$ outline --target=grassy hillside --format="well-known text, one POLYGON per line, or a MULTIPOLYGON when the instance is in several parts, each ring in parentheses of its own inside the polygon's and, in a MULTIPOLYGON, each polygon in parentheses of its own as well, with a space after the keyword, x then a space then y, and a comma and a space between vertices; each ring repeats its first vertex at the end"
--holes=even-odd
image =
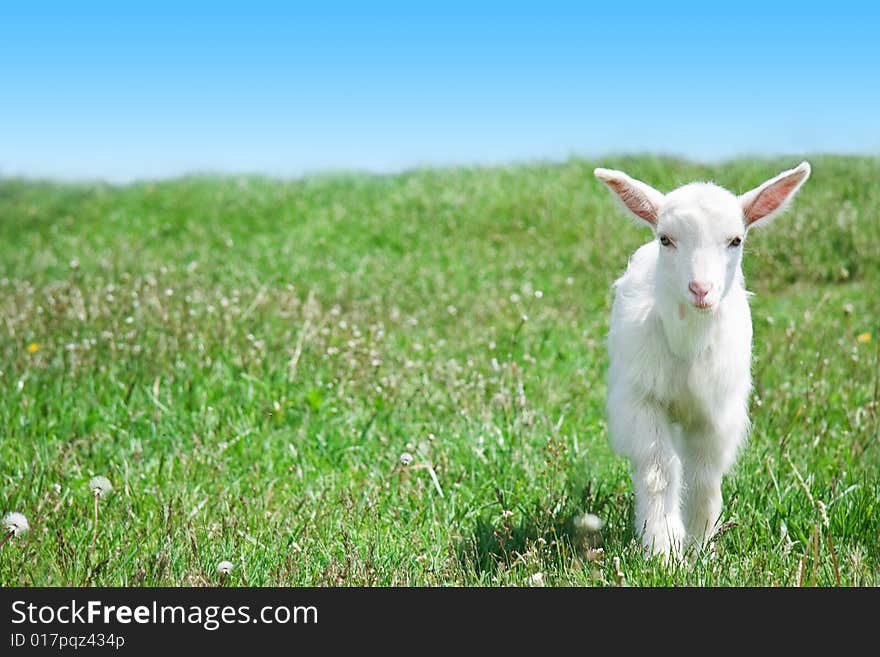
MULTIPOLYGON (((627 222, 591 173, 596 161, 490 169, 423 170, 393 177, 335 176, 285 182, 256 178, 193 178, 123 187, 0 181, 0 512, 22 511, 33 529, 0 547, 0 585, 194 585, 223 583, 215 565, 225 559, 236 565, 226 583, 241 585, 486 584, 606 585, 619 583, 614 556, 628 585, 713 585, 880 584, 880 489, 878 431, 880 315, 880 159, 821 157, 812 159, 813 173, 788 214, 748 238, 745 257, 755 325, 753 435, 734 473, 725 480, 724 532, 693 566, 676 570, 642 558, 631 530, 632 497, 626 462, 610 453, 603 410, 610 283, 624 270, 628 254, 651 235, 627 222), (114 491, 98 501, 97 533, 89 478, 108 476, 114 491), (591 512, 605 520, 601 535, 584 532, 578 516, 591 512)), ((742 192, 797 161, 739 161, 711 167, 652 157, 602 161, 666 190, 693 179, 709 179, 742 192)))

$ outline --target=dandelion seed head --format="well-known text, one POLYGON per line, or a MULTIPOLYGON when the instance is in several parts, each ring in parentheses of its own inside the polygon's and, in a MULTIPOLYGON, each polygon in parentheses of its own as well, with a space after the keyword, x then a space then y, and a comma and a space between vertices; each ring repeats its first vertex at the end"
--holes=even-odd
POLYGON ((2 522, 3 526, 7 533, 11 533, 17 537, 27 532, 30 528, 27 518, 21 513, 17 512, 12 512, 4 515, 2 522))
POLYGON ((89 487, 95 497, 99 498, 106 497, 112 490, 112 486, 109 480, 104 476, 95 476, 89 480, 89 487))
POLYGON ((234 567, 230 561, 224 560, 218 563, 216 568, 218 572, 224 575, 227 575, 231 573, 234 567))
POLYGON ((574 524, 577 530, 587 533, 595 532, 599 532, 604 525, 604 521, 598 516, 594 514, 585 512, 574 519, 574 524))
POLYGON ((409 466, 413 461, 413 455, 409 452, 404 452, 399 456, 400 462, 403 466, 409 466))
POLYGON ((540 299, 543 297, 543 292, 540 290, 535 290, 534 293, 535 298, 540 299))

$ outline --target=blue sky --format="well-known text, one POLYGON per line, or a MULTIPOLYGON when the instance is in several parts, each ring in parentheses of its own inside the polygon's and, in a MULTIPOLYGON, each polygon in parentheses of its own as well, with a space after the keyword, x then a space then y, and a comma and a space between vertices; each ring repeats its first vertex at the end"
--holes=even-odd
POLYGON ((340 169, 391 171, 428 164, 487 164, 628 152, 659 152, 709 160, 749 154, 880 153, 880 55, 877 6, 839 2, 817 9, 814 3, 645 3, 456 3, 322 2, 300 8, 296 3, 145 3, 49 2, 4 3, 0 11, 0 174, 70 179, 101 178, 115 181, 172 176, 188 172, 257 172, 286 176, 340 169))

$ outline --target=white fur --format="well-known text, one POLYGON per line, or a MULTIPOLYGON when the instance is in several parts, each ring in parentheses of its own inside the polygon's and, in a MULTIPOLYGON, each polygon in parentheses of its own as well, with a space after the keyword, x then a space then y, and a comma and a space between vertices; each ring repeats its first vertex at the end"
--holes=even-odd
POLYGON ((608 343, 610 360, 607 407, 611 443, 615 451, 630 458, 636 503, 636 529, 647 552, 679 558, 689 545, 700 545, 713 533, 722 508, 721 482, 746 438, 749 425, 747 411, 751 382, 750 372, 752 325, 741 265, 742 246, 730 246, 732 238, 746 239, 746 216, 760 215, 761 223, 781 211, 810 173, 809 165, 804 163, 739 197, 711 183, 690 183, 665 195, 617 171, 597 169, 595 173, 638 218, 654 229, 655 239, 639 248, 631 257, 625 274, 616 281, 608 343), (669 247, 660 244, 661 235, 671 239, 669 247), (750 205, 763 194, 760 209, 750 205))

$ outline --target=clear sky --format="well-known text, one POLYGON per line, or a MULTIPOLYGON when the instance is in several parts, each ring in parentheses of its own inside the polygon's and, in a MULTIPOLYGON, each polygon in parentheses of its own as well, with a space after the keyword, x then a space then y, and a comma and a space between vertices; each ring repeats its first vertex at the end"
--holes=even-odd
POLYGON ((240 3, 126 2, 34 2, 0 3, 0 175, 126 180, 194 172, 258 172, 284 176, 339 169, 391 171, 427 164, 496 163, 632 152, 659 152, 709 160, 749 154, 880 153, 880 11, 876 3, 700 2, 531 2, 355 2, 268 3, 255 0, 240 3))

